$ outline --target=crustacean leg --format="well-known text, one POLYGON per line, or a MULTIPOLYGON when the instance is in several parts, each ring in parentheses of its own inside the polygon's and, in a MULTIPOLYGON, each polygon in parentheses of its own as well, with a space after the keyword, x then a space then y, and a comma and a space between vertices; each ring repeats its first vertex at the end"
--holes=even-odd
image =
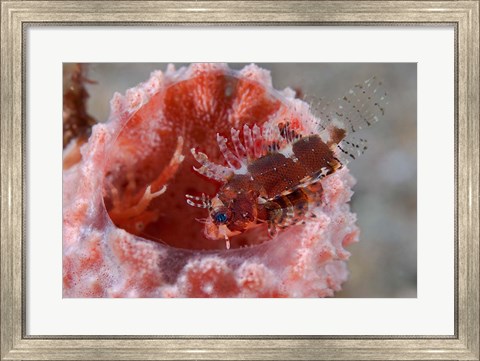
POLYGON ((113 208, 109 211, 109 216, 116 225, 121 227, 134 234, 140 234, 148 224, 158 219, 158 212, 155 210, 147 210, 152 201, 159 196, 165 193, 168 181, 174 176, 178 169, 184 158, 182 154, 183 144, 183 137, 179 137, 175 151, 169 164, 165 167, 157 178, 147 186, 139 191, 136 191, 135 179, 133 174, 127 174, 128 183, 121 197, 118 190, 113 185, 110 190, 113 208))

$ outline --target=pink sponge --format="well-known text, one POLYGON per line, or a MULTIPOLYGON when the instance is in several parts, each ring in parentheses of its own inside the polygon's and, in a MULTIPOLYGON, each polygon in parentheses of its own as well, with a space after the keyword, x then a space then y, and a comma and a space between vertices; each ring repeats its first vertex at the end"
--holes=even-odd
MULTIPOLYGON (((224 240, 213 240, 205 237, 205 210, 189 206, 185 201, 185 194, 215 193, 221 185, 192 171, 198 164, 190 153, 191 148, 201 149, 216 163, 224 163, 216 142, 216 133, 228 133, 231 127, 261 126, 287 114, 293 127, 301 131, 310 131, 315 119, 305 102, 294 98, 294 92, 288 88, 280 92, 273 90, 269 72, 251 64, 236 73, 223 64, 195 64, 176 70, 171 66, 164 72, 153 72, 149 80, 127 91, 125 97, 116 93, 111 103, 111 114, 107 123, 94 125, 89 141, 81 147, 82 160, 63 171, 63 297, 327 297, 339 290, 348 277, 346 262, 350 254, 343 248, 358 240, 358 229, 348 204, 354 180, 345 167, 322 180, 323 191, 322 202, 312 210, 316 217, 286 228, 271 239, 265 226, 261 225, 231 239, 232 249, 226 250, 224 240)), ((64 150, 64 158, 73 151, 74 145, 64 150)))

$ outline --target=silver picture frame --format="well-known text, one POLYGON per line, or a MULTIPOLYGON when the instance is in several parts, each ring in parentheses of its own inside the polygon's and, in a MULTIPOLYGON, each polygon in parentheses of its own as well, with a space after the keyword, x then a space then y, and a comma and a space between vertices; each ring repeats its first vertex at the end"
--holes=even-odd
POLYGON ((12 360, 281 360, 479 360, 479 198, 479 125, 479 1, 212 1, 2 1, 1 6, 1 291, 1 360, 12 360), (117 25, 167 24, 171 26, 187 26, 192 24, 275 25, 386 26, 453 26, 455 30, 455 100, 456 104, 455 185, 455 331, 453 336, 223 336, 219 335, 203 336, 32 336, 26 334, 25 226, 29 223, 25 213, 25 96, 25 29, 32 24, 47 26, 68 26, 72 24, 117 25))

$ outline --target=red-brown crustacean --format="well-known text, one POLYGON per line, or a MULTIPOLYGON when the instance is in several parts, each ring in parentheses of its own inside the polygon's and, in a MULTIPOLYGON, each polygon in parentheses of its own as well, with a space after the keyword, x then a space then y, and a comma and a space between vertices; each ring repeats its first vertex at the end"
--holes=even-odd
POLYGON ((231 129, 232 148, 227 147, 227 138, 217 134, 219 148, 227 163, 228 167, 209 162, 207 155, 191 150, 194 157, 203 166, 194 169, 202 175, 224 183, 212 200, 203 193, 201 197, 186 195, 188 204, 209 210, 209 217, 205 221, 205 233, 208 238, 214 239, 225 238, 227 250, 230 246, 229 238, 259 224, 267 223, 270 236, 277 234, 277 228, 282 228, 304 221, 305 217, 317 217, 311 210, 311 205, 321 203, 322 190, 321 179, 333 173, 367 149, 365 140, 353 138, 352 133, 377 121, 384 112, 386 101, 386 93, 379 88, 382 84, 374 77, 356 86, 346 95, 333 104, 327 104, 321 108, 322 122, 313 125, 312 130, 300 129, 300 124, 280 121, 276 123, 267 123, 261 128, 255 125, 251 128, 246 124, 243 128, 243 134, 235 128, 231 129))

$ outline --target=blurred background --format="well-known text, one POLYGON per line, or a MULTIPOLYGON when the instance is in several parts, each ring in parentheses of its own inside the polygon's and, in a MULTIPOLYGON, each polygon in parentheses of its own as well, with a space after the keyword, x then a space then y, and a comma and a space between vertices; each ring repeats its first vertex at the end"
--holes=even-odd
MULTIPOLYGON (((383 120, 358 135, 368 140, 368 150, 363 156, 348 165, 357 181, 350 206, 357 215, 360 231, 360 242, 348 248, 352 255, 349 262, 350 277, 336 297, 365 297, 372 298, 417 297, 417 128, 416 124, 417 104, 417 68, 415 63, 256 63, 261 67, 271 71, 274 87, 279 90, 288 87, 301 91, 306 97, 334 99, 344 95, 352 86, 373 76, 383 79, 384 87, 390 97, 383 120)), ((157 63, 100 63, 88 65, 87 77, 97 84, 86 84, 90 97, 87 104, 89 114, 99 121, 105 121, 109 114, 109 102, 115 92, 125 93, 126 89, 148 79, 152 70, 166 70, 167 64, 157 63)), ((247 64, 229 63, 231 69, 240 69, 247 64)), ((175 64, 177 68, 187 64, 175 64)), ((69 65, 65 64, 64 71, 68 70, 69 65)))

